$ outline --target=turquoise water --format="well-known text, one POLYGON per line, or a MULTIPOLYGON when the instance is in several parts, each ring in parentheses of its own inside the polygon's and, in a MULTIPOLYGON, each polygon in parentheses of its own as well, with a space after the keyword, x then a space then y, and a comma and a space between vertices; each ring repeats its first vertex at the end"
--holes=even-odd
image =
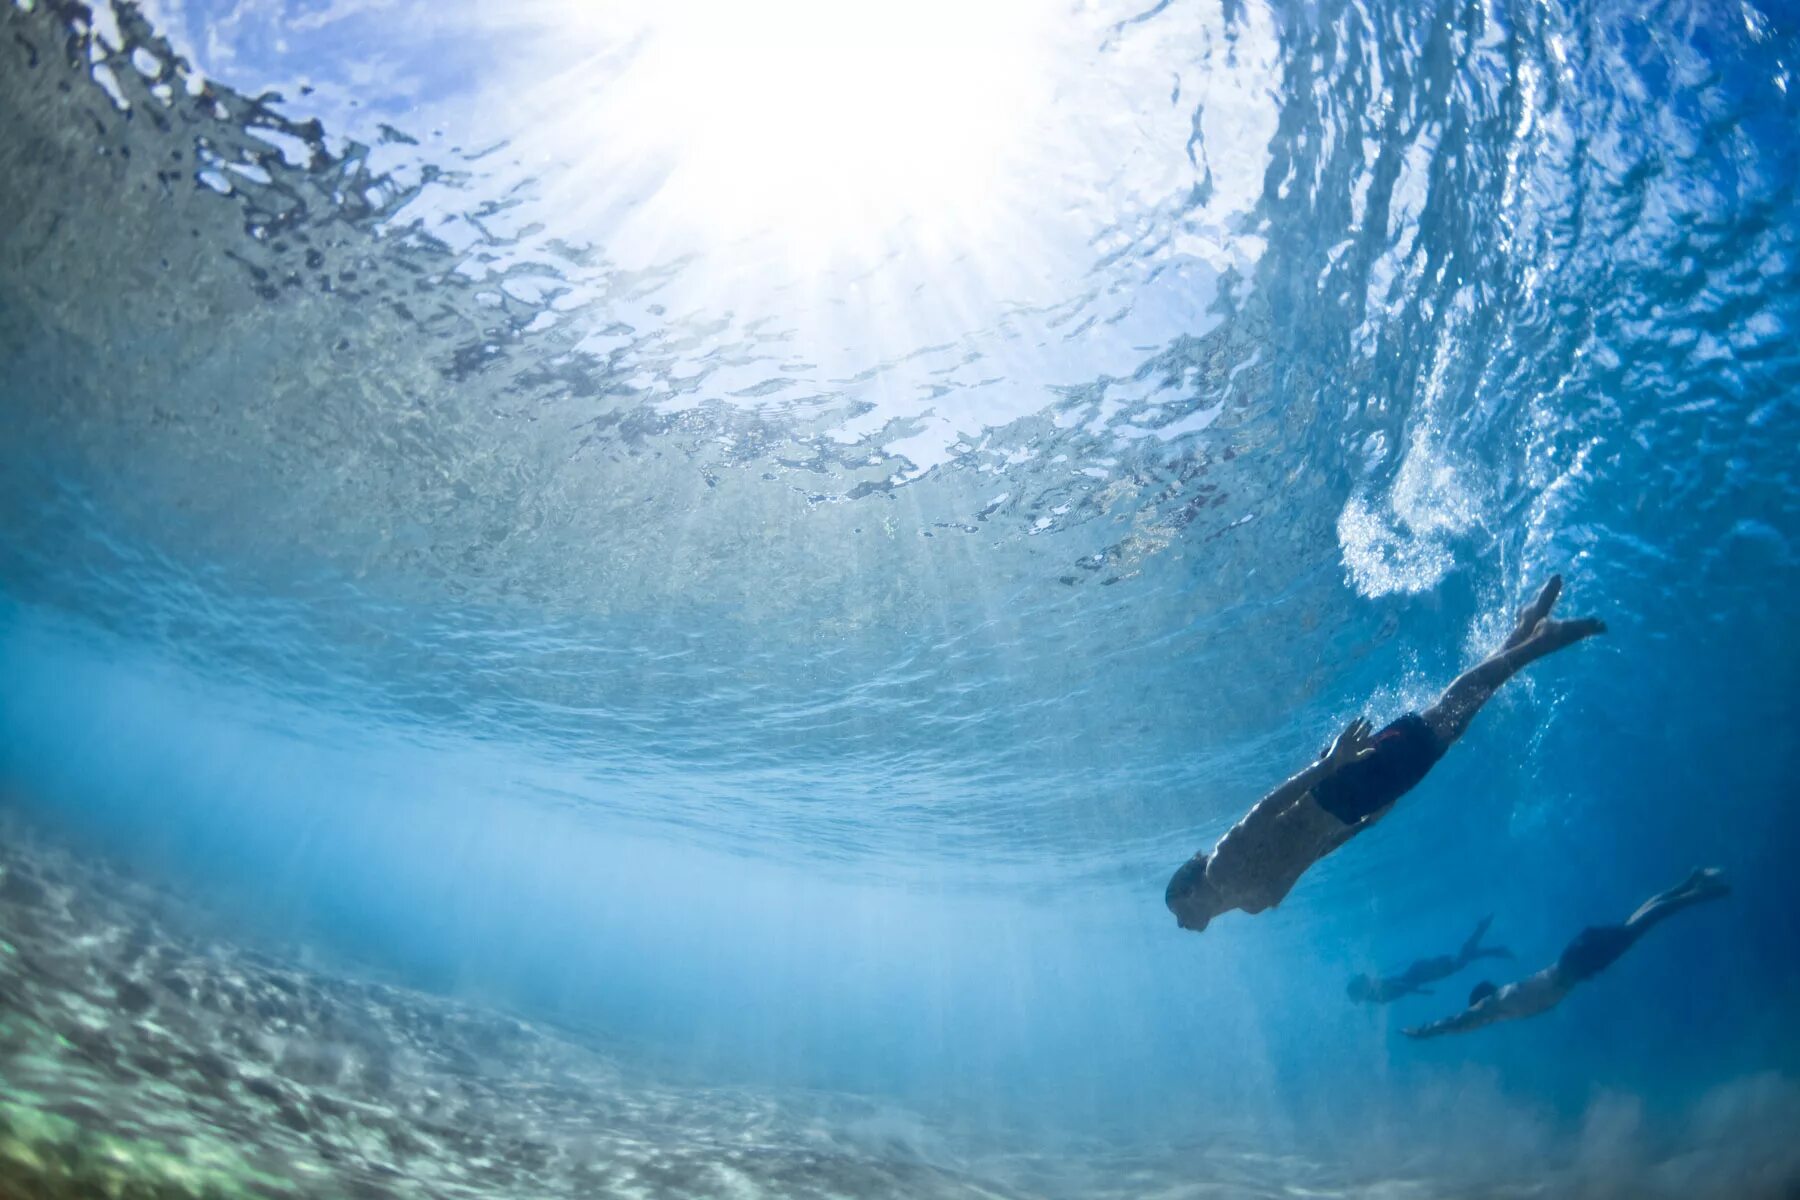
MULTIPOLYGON (((827 1194, 925 1194, 876 1167, 897 1158, 994 1194, 1787 1195, 1800 1174, 1787 1134, 1800 1107, 1794 805, 1800 234, 1796 13, 1768 4, 996 4, 986 9, 720 5, 159 3, 120 9, 38 2, 0 7, 0 662, 0 773, 7 808, 50 846, 160 882, 222 939, 331 980, 377 979, 419 998, 529 1022, 563 1040, 482 1067, 507 1088, 562 1055, 606 1055, 557 1133, 682 1151, 646 1194, 722 1194, 706 1148, 755 1134, 777 1160, 820 1132, 843 1167, 827 1194), (1553 571, 1609 634, 1531 668, 1383 824, 1313 869, 1278 910, 1182 934, 1159 902, 1166 877, 1361 712, 1383 721, 1419 705, 1506 634, 1512 610, 1553 571), (1399 1029, 1455 1010, 1480 968, 1384 1009, 1350 1004, 1347 979, 1452 950, 1484 914, 1524 974, 1704 863, 1730 875, 1733 897, 1677 919, 1543 1018, 1420 1044, 1399 1029), (626 1138, 620 1104, 727 1090, 742 1103, 667 1103, 626 1138)), ((43 930, 132 926, 130 900, 43 930)), ((235 1053, 256 1057, 254 1019, 234 1012, 235 1053)), ((554 1172, 516 1195, 585 1194, 554 1172)), ((779 1170, 740 1186, 801 1195, 779 1170)))

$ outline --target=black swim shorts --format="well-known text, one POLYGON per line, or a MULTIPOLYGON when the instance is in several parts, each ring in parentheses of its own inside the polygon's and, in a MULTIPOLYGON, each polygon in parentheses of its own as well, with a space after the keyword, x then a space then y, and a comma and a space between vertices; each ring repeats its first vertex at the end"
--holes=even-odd
POLYGON ((1373 740, 1374 752, 1362 760, 1344 766, 1313 789, 1313 795, 1320 806, 1346 824, 1353 824, 1388 806, 1423 779, 1445 750, 1425 720, 1415 712, 1403 715, 1376 734, 1373 740))
POLYGON ((1616 961, 1636 940, 1634 933, 1623 925, 1609 925, 1584 928, 1570 943, 1559 958, 1556 967, 1559 977, 1569 983, 1581 982, 1592 977, 1616 961))

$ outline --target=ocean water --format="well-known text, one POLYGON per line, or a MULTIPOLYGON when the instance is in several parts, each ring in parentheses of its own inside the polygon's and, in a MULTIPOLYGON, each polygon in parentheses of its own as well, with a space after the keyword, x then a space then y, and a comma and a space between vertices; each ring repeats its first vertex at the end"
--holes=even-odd
POLYGON ((0 27, 0 1196, 1783 1197, 1800 1194, 1799 743, 1800 11, 1764 3, 993 0, 989 2, 304 0, 5 1, 0 27), (1314 867, 1279 908, 1183 933, 1160 903, 1165 879, 1354 718, 1415 710, 1506 635, 1514 609, 1559 571, 1565 612, 1603 616, 1608 634, 1529 668, 1384 822, 1314 867), (1428 1042, 1400 1030, 1457 1010, 1476 980, 1520 977, 1701 864, 1724 869, 1732 896, 1675 918, 1545 1016, 1428 1042), (1347 980, 1453 950, 1486 915, 1513 952, 1386 1007, 1351 1003, 1347 980))

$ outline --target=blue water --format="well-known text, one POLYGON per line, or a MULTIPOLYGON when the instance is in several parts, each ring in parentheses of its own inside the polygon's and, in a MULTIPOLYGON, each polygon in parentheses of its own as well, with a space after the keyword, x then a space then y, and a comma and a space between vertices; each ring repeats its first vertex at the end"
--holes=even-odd
POLYGON ((1778 4, 1086 3, 849 16, 823 6, 412 6, 170 0, 116 10, 42 1, 0 8, 0 663, 0 776, 6 808, 320 963, 548 1023, 681 1085, 874 1098, 970 1141, 916 1152, 979 1178, 1008 1147, 1038 1147, 1028 1192, 1199 1187, 1227 1145, 1248 1165, 1216 1194, 1283 1194, 1295 1154, 1372 1188, 1538 1185, 1540 1194, 1787 1194, 1800 1172, 1783 1132, 1800 1107, 1800 888, 1795 884, 1800 493, 1800 18, 1778 4), (1512 609, 1559 570, 1569 612, 1604 616, 1609 634, 1531 668, 1383 824, 1313 869, 1278 910, 1184 935, 1159 903, 1164 880, 1360 712, 1383 720, 1415 707, 1506 635, 1512 609), (1384 1010, 1349 1004, 1346 980, 1452 950, 1483 914, 1526 972, 1704 863, 1729 874, 1733 897, 1676 919, 1546 1017, 1421 1044, 1399 1028, 1455 1010, 1478 969, 1384 1010), (1156 1163, 1140 1188, 1099 1166, 1114 1154, 1156 1163))

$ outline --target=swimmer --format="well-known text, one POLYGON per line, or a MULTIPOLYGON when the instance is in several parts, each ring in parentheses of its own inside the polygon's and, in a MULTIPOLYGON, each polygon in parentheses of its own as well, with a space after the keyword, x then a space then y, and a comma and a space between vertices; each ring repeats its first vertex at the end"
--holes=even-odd
POLYGON ((1351 1000, 1382 1005, 1412 994, 1428 995, 1433 993, 1425 985, 1437 982, 1457 973, 1472 962, 1482 958, 1514 958, 1512 952, 1504 947, 1484 947, 1479 944, 1493 920, 1490 915, 1479 923, 1455 956, 1442 955, 1415 962, 1399 975, 1383 978, 1365 974, 1351 980, 1347 990, 1351 1000))
POLYGON ((1267 795, 1207 853, 1199 853, 1175 872, 1165 891, 1165 902, 1181 928, 1201 932, 1216 916, 1236 908, 1254 914, 1278 905, 1310 866, 1383 817, 1399 797, 1419 783, 1501 685, 1530 663, 1605 630, 1597 619, 1555 620, 1550 615, 1563 583, 1556 575, 1520 613, 1516 626, 1499 650, 1457 678, 1424 714, 1406 714, 1375 734, 1361 716, 1351 722, 1317 761, 1267 795))
POLYGON ((1718 868, 1696 869, 1685 882, 1646 901, 1623 925, 1587 927, 1576 936, 1553 965, 1522 980, 1500 987, 1484 980, 1472 990, 1466 1010, 1427 1025, 1403 1030, 1408 1037, 1423 1038, 1468 1031, 1499 1021, 1536 1016, 1559 1004, 1576 985, 1593 977, 1615 961, 1653 926, 1676 912, 1696 904, 1725 897, 1731 891, 1718 868))

